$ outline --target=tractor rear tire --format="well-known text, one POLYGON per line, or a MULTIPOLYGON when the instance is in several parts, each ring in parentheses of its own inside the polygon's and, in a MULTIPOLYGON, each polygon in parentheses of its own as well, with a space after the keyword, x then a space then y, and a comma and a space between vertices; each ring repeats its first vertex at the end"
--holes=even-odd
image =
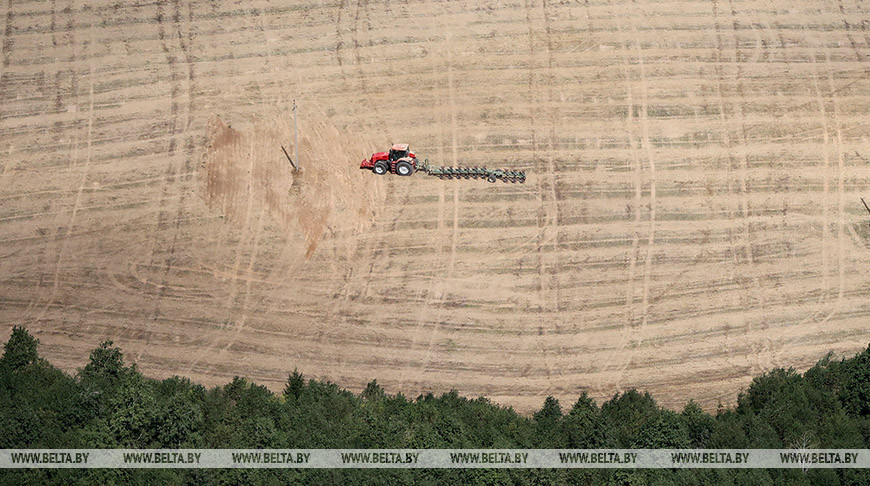
POLYGON ((401 161, 396 164, 396 173, 401 176, 409 176, 413 174, 414 170, 413 166, 409 162, 405 161, 401 161))
POLYGON ((380 161, 376 163, 375 164, 372 170, 375 174, 379 175, 383 175, 389 172, 389 168, 387 164, 381 161, 380 161))

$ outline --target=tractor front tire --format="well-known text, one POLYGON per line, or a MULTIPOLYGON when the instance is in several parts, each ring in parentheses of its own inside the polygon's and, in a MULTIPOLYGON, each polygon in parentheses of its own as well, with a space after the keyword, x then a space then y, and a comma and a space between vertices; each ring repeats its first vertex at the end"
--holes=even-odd
POLYGON ((399 161, 396 166, 396 173, 401 176, 408 176, 412 175, 414 171, 413 166, 409 162, 405 161, 399 161))
POLYGON ((389 172, 389 168, 387 164, 383 162, 377 162, 372 169, 375 174, 379 175, 383 175, 389 172))

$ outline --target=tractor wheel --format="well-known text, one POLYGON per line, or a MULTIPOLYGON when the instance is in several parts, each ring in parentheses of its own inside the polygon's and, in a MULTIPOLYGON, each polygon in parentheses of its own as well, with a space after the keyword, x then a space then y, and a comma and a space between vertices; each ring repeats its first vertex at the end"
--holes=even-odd
POLYGON ((412 165, 406 161, 399 161, 396 166, 396 173, 401 176, 408 176, 412 175, 414 170, 412 165))
POLYGON ((378 175, 383 175, 390 171, 386 163, 385 163, 381 161, 375 164, 373 168, 373 172, 378 175))

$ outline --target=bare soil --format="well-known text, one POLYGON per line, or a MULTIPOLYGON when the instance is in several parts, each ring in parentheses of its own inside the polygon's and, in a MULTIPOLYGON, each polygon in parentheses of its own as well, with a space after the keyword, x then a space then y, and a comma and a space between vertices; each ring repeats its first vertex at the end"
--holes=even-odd
POLYGON ((410 394, 456 390, 530 412, 551 394, 568 406, 584 390, 600 400, 631 387, 650 391, 666 406, 680 408, 692 397, 708 409, 733 402, 754 376, 775 367, 807 368, 826 353, 852 354, 870 343, 870 217, 858 198, 870 199, 870 47, 868 7, 855 0, 497 2, 249 2, 161 0, 146 2, 0 0, 0 321, 4 340, 14 324, 26 325, 41 341, 44 356, 67 371, 81 367, 100 340, 112 339, 151 377, 183 375, 213 386, 241 374, 279 390, 292 369, 359 391, 374 377, 390 392, 410 394), (501 167, 528 171, 526 185, 375 175, 358 169, 360 159, 401 141, 434 164, 501 167), (291 106, 298 101, 301 172, 294 172, 279 146, 295 157, 291 106))

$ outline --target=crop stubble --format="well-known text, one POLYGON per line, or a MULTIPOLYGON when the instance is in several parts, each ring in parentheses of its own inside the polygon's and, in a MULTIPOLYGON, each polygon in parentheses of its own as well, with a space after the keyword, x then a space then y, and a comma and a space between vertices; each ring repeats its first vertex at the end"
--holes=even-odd
POLYGON ((292 368, 358 390, 374 377, 390 392, 460 391, 531 411, 549 394, 569 403, 583 390, 600 399, 631 386, 649 390, 667 406, 678 407, 692 397, 708 408, 731 402, 752 376, 776 366, 806 368, 826 352, 852 353, 868 343, 868 220, 858 198, 870 181, 870 77, 867 10, 856 1, 500 2, 300 2, 295 4, 164 1, 137 3, 3 0, 0 93, 0 313, 6 325, 25 324, 42 340, 45 356, 68 370, 82 365, 88 349, 111 337, 151 376, 183 374, 212 385, 242 374, 279 389, 292 368), (375 176, 353 167, 368 152, 402 140, 434 162, 528 170, 526 185, 375 176), (292 152, 291 99, 300 100, 302 175, 289 174, 278 143, 292 152), (232 126, 242 141, 215 163, 215 117, 232 126), (235 177, 216 197, 215 174, 235 177))

